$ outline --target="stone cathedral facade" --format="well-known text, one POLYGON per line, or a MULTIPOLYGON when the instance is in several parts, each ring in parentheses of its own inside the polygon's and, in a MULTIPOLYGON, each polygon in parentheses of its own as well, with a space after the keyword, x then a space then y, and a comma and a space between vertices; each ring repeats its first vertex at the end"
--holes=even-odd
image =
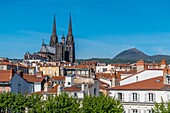
POLYGON ((43 41, 40 51, 37 53, 32 54, 32 55, 27 52, 24 57, 24 59, 25 59, 29 60, 27 59, 41 58, 46 59, 48 61, 54 62, 59 61, 63 61, 70 62, 74 63, 75 61, 75 44, 73 35, 72 30, 72 26, 71 13, 70 15, 68 29, 68 33, 66 37, 66 41, 64 34, 61 38, 61 42, 58 41, 58 38, 56 29, 56 25, 55 14, 54 16, 54 20, 53 24, 52 35, 51 34, 49 45, 44 43, 44 41, 43 41))

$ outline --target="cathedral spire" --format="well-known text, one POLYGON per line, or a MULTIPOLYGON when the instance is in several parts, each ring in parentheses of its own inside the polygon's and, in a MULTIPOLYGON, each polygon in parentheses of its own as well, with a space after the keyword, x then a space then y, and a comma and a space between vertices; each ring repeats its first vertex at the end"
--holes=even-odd
POLYGON ((54 20, 53 25, 52 34, 50 40, 50 45, 51 47, 55 47, 56 45, 57 42, 58 44, 58 39, 56 31, 56 26, 55 13, 54 16, 54 20))
POLYGON ((56 25, 55 14, 54 15, 54 19, 53 26, 52 35, 56 35, 56 25))
POLYGON ((72 22, 71 18, 71 14, 70 12, 69 24, 68 31, 68 35, 72 36, 72 22))

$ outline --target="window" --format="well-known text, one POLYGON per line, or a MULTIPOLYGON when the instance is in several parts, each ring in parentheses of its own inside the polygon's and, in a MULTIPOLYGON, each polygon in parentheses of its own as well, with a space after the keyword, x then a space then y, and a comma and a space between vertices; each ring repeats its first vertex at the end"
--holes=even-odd
POLYGON ((21 84, 18 84, 18 93, 21 93, 21 84))
POLYGON ((170 84, 170 77, 167 77, 167 84, 170 84))
POLYGON ((68 82, 68 86, 69 85, 72 83, 68 82))
POLYGON ((4 70, 4 67, 2 66, 0 66, 0 70, 4 70))
POLYGON ((5 92, 5 86, 2 86, 2 92, 5 92))
POLYGON ((132 99, 133 101, 137 101, 137 95, 138 97, 137 93, 132 93, 132 99))
POLYGON ((138 113, 138 110, 136 109, 132 109, 132 113, 138 113))
POLYGON ((77 97, 77 93, 74 93, 74 97, 77 97))
POLYGON ((154 100, 154 94, 152 93, 148 93, 148 100, 149 102, 153 102, 154 100))
POLYGON ((94 95, 96 95, 96 88, 94 88, 94 95))
POLYGON ((153 113, 152 110, 147 110, 147 113, 153 113))
POLYGON ((118 93, 118 98, 121 102, 123 100, 122 97, 122 93, 118 93))

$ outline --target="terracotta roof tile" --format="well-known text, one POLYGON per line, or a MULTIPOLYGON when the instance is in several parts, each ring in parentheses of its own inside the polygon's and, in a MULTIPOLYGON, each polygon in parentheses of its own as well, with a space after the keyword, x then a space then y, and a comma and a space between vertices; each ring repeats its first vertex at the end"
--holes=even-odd
POLYGON ((61 80, 65 81, 65 76, 53 76, 53 77, 49 79, 51 80, 61 80))
POLYGON ((58 89, 58 86, 60 85, 55 85, 53 88, 48 90, 49 93, 57 93, 58 89))
POLYGON ((71 87, 66 87, 65 90, 67 92, 77 92, 81 91, 81 86, 73 86, 71 87))
POLYGON ((163 78, 164 77, 160 76, 158 77, 157 77, 141 81, 125 85, 113 87, 108 89, 109 90, 160 90, 166 86, 170 86, 168 85, 163 84, 163 78))
POLYGON ((0 82, 9 82, 11 80, 12 76, 9 75, 11 74, 10 70, 0 70, 0 82))
POLYGON ((32 75, 24 74, 23 77, 27 82, 42 82, 44 80, 44 76, 42 77, 37 77, 34 75, 32 75))

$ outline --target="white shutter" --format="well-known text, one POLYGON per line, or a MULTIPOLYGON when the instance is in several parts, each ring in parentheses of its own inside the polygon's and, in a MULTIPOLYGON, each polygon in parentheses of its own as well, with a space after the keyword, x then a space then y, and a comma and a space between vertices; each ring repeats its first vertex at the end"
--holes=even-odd
POLYGON ((145 113, 147 113, 145 109, 144 112, 145 113))
POLYGON ((157 94, 153 93, 153 100, 156 101, 156 95, 157 94))
POLYGON ((131 102, 131 99, 132 93, 129 93, 129 102, 131 102))
POLYGON ((145 102, 149 101, 148 100, 148 96, 147 98, 148 94, 147 96, 148 93, 145 93, 145 102))
POLYGON ((124 94, 122 91, 122 102, 126 101, 123 99, 125 99, 124 94))
POLYGON ((137 93, 137 100, 139 103, 140 99, 140 95, 141 94, 137 93))

